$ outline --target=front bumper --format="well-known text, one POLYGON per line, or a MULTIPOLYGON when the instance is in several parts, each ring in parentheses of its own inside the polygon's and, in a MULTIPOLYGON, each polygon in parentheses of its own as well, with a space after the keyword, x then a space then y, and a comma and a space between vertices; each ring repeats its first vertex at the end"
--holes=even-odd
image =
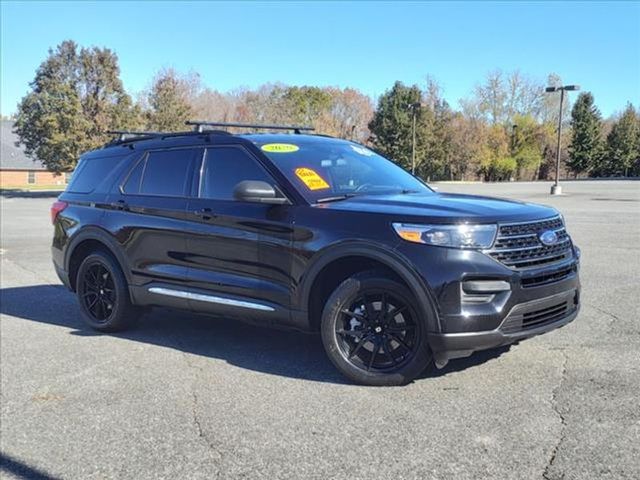
POLYGON ((508 345, 564 326, 576 318, 580 303, 580 285, 579 274, 580 258, 579 249, 573 247, 573 255, 563 261, 538 267, 516 270, 509 268, 480 251, 468 251, 435 247, 429 248, 404 242, 398 248, 414 265, 429 287, 437 309, 437 322, 429 323, 429 343, 435 355, 436 363, 441 365, 449 359, 465 357, 476 351, 508 345))
POLYGON ((576 318, 580 308, 580 294, 579 289, 573 289, 558 294, 515 305, 509 312, 499 326, 493 330, 477 332, 445 333, 430 333, 429 338, 429 343, 438 362, 443 362, 455 358, 467 357, 475 351, 493 348, 511 344, 565 326, 576 318))

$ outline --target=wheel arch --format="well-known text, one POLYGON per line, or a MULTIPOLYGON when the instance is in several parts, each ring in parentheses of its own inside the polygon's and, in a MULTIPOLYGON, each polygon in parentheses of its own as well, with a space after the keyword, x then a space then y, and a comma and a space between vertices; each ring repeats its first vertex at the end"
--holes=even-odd
POLYGON ((69 277, 69 283, 73 292, 76 288, 76 275, 83 258, 92 251, 100 250, 104 251, 113 256, 118 263, 129 284, 131 277, 126 259, 122 253, 118 243, 113 237, 103 230, 97 227, 87 227, 79 232, 70 240, 65 259, 65 269, 68 273, 69 277))
MULTIPOLYGON (((349 242, 340 245, 327 247, 316 254, 316 259, 310 264, 304 277, 299 286, 294 309, 303 312, 310 330, 317 330, 319 326, 319 319, 323 305, 312 304, 318 297, 323 298, 322 289, 323 278, 334 268, 339 270, 344 264, 347 278, 355 272, 378 268, 386 271, 408 287, 418 302, 417 308, 427 320, 427 331, 441 331, 437 305, 434 294, 426 283, 415 270, 409 261, 395 251, 383 246, 366 242, 349 242), (362 268, 353 270, 350 263, 362 259, 362 268)), ((333 290, 337 285, 324 286, 333 290)))

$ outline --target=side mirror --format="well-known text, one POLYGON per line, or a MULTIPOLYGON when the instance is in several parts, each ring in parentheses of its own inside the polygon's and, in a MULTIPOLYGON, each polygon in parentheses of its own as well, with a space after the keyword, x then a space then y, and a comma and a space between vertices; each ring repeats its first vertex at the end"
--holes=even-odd
POLYGON ((274 187, 268 183, 263 181, 246 180, 238 183, 234 188, 233 194, 235 199, 239 201, 271 204, 278 205, 289 204, 288 199, 282 196, 278 196, 278 193, 274 187))

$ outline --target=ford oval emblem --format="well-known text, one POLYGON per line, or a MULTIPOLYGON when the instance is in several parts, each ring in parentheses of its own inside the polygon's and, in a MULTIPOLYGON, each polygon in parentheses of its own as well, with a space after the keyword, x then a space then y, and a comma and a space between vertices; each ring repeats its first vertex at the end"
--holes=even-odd
POLYGON ((539 236, 541 243, 547 246, 555 245, 558 241, 558 236, 555 231, 549 230, 542 232, 539 236))

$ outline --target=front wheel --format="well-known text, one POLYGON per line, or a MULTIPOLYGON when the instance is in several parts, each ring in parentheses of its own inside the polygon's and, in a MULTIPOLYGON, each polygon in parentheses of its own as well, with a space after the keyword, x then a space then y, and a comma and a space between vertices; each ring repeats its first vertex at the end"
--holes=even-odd
POLYGON ((407 384, 424 371, 433 358, 427 340, 426 324, 418 313, 415 299, 404 285, 385 277, 382 273, 371 271, 354 275, 339 285, 330 297, 323 311, 321 327, 322 340, 327 354, 336 367, 348 378, 359 384, 379 386, 391 386, 407 384))

